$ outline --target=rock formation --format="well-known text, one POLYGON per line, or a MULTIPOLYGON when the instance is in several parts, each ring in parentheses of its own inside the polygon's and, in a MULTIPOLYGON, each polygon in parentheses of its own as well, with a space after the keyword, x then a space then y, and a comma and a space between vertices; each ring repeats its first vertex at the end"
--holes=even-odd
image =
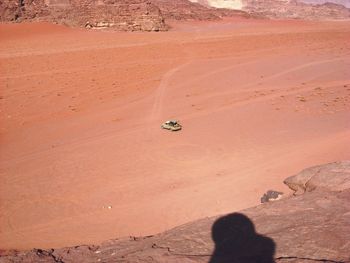
POLYGON ((299 2, 295 0, 286 1, 282 0, 182 0, 73 0, 2 0, 0 3, 0 22, 11 21, 36 20, 67 24, 71 26, 77 26, 91 28, 115 28, 119 30, 132 31, 162 31, 167 29, 164 18, 168 19, 185 20, 191 19, 198 20, 216 20, 226 16, 246 16, 277 18, 318 19, 350 19, 350 9, 346 8, 342 5, 327 3, 319 5, 313 5, 299 2))
POLYGON ((136 237, 111 240, 95 246, 79 246, 67 248, 46 250, 38 249, 23 252, 13 251, 1 251, 0 263, 15 262, 182 262, 238 263, 253 262, 279 263, 290 262, 300 263, 321 262, 350 262, 350 161, 345 161, 309 168, 297 175, 286 179, 285 183, 300 195, 287 197, 274 202, 270 202, 237 213, 195 221, 154 236, 136 238, 136 237))
POLYGON ((295 195, 300 195, 306 192, 311 192, 318 188, 318 190, 322 189, 334 191, 342 191, 350 188, 350 177, 349 162, 342 162, 338 163, 331 163, 333 164, 315 166, 302 171, 297 175, 286 178, 284 182, 289 188, 293 190, 295 195))
POLYGON ((186 20, 216 20, 220 19, 220 13, 214 9, 209 7, 206 7, 197 3, 193 3, 187 0, 176 0, 172 1, 166 0, 152 0, 152 3, 159 7, 165 19, 186 20))
POLYGON ((343 7, 345 6, 330 3, 326 3, 321 5, 315 5, 298 2, 295 0, 286 1, 278 0, 246 0, 245 7, 242 9, 248 12, 269 18, 277 18, 300 19, 312 20, 333 19, 350 19, 350 9, 343 7))
POLYGON ((112 27, 121 30, 133 31, 134 30, 151 31, 166 30, 167 28, 164 22, 164 18, 168 19, 183 20, 217 20, 224 16, 239 15, 246 15, 244 11, 220 10, 204 6, 187 0, 176 0, 172 1, 166 0, 125 0, 121 1, 113 0, 20 0, 16 1, 10 0, 3 0, 0 4, 0 21, 15 21, 19 22, 25 20, 37 20, 54 22, 66 24, 72 26, 78 26, 92 28, 103 28, 112 27))
POLYGON ((287 0, 190 0, 193 2, 199 3, 206 6, 221 8, 237 9, 248 12, 252 15, 262 17, 272 18, 305 19, 350 19, 350 9, 344 7, 350 4, 345 1, 331 1, 336 3, 330 3, 325 1, 313 0, 311 1, 287 0))
POLYGON ((167 29, 160 11, 158 7, 146 0, 125 0, 121 1, 115 0, 21 0, 17 1, 9 0, 4 0, 0 5, 0 21, 13 21, 34 20, 47 21, 66 24, 72 26, 76 26, 92 28, 103 28, 112 27, 119 30, 134 31, 158 31, 167 29))
POLYGON ((238 16, 249 17, 248 12, 238 10, 220 9, 206 5, 202 5, 198 3, 192 2, 188 0, 172 0, 174 1, 166 0, 151 0, 155 5, 159 7, 165 19, 186 20, 204 20, 202 21, 218 20, 223 17, 232 16, 238 16))

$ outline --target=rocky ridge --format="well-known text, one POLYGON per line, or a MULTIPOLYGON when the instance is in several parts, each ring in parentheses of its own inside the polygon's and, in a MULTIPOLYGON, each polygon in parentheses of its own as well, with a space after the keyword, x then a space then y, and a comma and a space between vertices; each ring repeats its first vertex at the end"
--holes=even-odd
POLYGON ((174 1, 164 0, 151 0, 155 5, 159 7, 165 19, 180 20, 200 20, 207 21, 218 20, 223 17, 232 16, 238 16, 249 17, 248 13, 244 11, 237 10, 221 9, 214 8, 209 6, 205 6, 198 3, 194 3, 187 0, 178 0, 174 1))
POLYGON ((243 10, 249 13, 269 18, 278 19, 292 19, 315 20, 335 20, 350 19, 350 10, 342 5, 331 3, 326 3, 317 5, 313 4, 302 3, 295 0, 288 1, 272 0, 245 0, 245 4, 243 10))
POLYGON ((297 0, 291 0, 287 1, 283 0, 190 0, 193 2, 199 3, 205 6, 212 7, 224 7, 228 9, 237 9, 246 12, 252 16, 276 19, 295 19, 314 20, 329 19, 333 20, 342 19, 350 19, 350 9, 345 7, 348 4, 340 4, 343 2, 335 3, 330 3, 325 1, 321 1, 313 0, 315 1, 304 2, 297 0))
POLYGON ((295 0, 288 1, 276 0, 252 0, 232 1, 239 10, 234 10, 226 8, 213 8, 219 6, 227 6, 227 1, 222 5, 220 0, 211 1, 205 0, 176 0, 172 1, 168 0, 125 0, 121 1, 115 0, 15 0, 2 0, 0 3, 0 22, 5 22, 12 21, 16 22, 27 21, 46 21, 75 26, 99 29, 104 28, 112 28, 124 31, 163 31, 168 29, 164 19, 187 20, 218 20, 224 17, 236 16, 251 17, 260 17, 278 19, 350 19, 350 10, 342 5, 327 3, 318 5, 302 3, 295 0))
POLYGON ((219 13, 215 11, 215 9, 208 7, 195 3, 190 2, 187 0, 178 0, 174 1, 162 0, 152 0, 152 3, 159 7, 165 19, 184 20, 216 20, 220 19, 219 13))
POLYGON ((46 250, 36 249, 21 252, 15 251, 1 251, 0 263, 17 262, 142 262, 208 262, 213 263, 284 262, 330 262, 345 263, 350 261, 350 161, 343 161, 309 168, 294 176, 288 178, 284 181, 296 194, 277 201, 265 203, 259 206, 247 209, 240 212, 217 217, 207 218, 186 224, 157 235, 146 237, 133 237, 111 240, 95 246, 79 246, 67 248, 46 250))
POLYGON ((13 21, 13 22, 30 21, 46 21, 74 26, 98 29, 105 28, 113 28, 125 31, 163 31, 168 29, 164 19, 181 20, 206 20, 204 21, 218 20, 225 16, 242 15, 247 17, 247 12, 231 10, 223 10, 204 6, 197 3, 193 3, 187 0, 178 0, 174 1, 164 0, 125 0, 121 1, 115 0, 20 0, 16 1, 10 0, 4 0, 0 2, 0 22, 13 21))
POLYGON ((8 0, 3 0, 0 4, 0 21, 13 21, 20 22, 26 20, 33 21, 46 21, 69 25, 70 26, 77 26, 91 28, 113 28, 124 31, 159 31, 168 30, 159 8, 147 0, 125 0, 121 1, 115 0, 22 0, 18 1, 8 0))

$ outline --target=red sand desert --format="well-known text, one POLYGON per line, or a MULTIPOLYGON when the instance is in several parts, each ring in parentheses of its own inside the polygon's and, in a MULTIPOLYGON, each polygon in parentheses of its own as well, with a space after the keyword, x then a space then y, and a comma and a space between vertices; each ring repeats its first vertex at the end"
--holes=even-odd
POLYGON ((289 194, 282 180, 305 167, 350 158, 350 22, 315 22, 230 19, 219 22, 190 22, 173 24, 172 31, 161 33, 126 33, 80 30, 42 23, 0 25, 1 152, 0 203, 0 243, 2 249, 26 249, 36 247, 48 248, 100 242, 115 237, 153 234, 196 219, 239 210, 259 204, 262 194, 271 188, 289 194), (183 130, 175 133, 160 129, 162 121, 177 118, 183 125, 183 130))

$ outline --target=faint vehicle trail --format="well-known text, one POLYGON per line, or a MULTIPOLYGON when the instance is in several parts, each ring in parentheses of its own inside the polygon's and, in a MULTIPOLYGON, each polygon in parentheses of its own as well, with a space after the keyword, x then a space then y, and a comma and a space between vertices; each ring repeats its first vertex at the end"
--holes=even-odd
MULTIPOLYGON (((251 103, 252 101, 256 102, 257 101, 262 101, 276 97, 281 96, 278 92, 277 94, 272 94, 259 97, 242 100, 234 102, 217 107, 214 109, 210 109, 186 115, 183 119, 191 119, 210 114, 222 111, 229 109, 233 107, 233 105, 238 106, 245 105, 251 103)), ((270 80, 285 75, 289 73, 298 71, 308 67, 327 63, 341 60, 345 60, 348 58, 336 58, 338 59, 321 60, 303 64, 280 72, 272 75, 264 80, 270 80)), ((212 93, 207 95, 207 98, 226 96, 235 92, 240 91, 245 91, 245 88, 253 86, 257 84, 262 81, 255 82, 249 83, 243 86, 238 90, 213 94, 212 93)), ((297 90, 285 91, 283 94, 285 95, 296 94, 302 91, 312 90, 314 87, 305 87, 297 90)), ((345 82, 340 81, 341 86, 345 82)))
MULTIPOLYGON (((174 68, 167 72, 163 77, 157 89, 155 94, 155 98, 150 119, 152 121, 156 120, 160 118, 163 107, 163 102, 167 88, 171 79, 176 73, 180 71, 184 68, 192 63, 201 61, 205 62, 212 61, 228 60, 235 59, 239 59, 242 54, 238 54, 240 55, 230 57, 210 59, 200 59, 202 58, 196 59, 194 58, 189 61, 174 68)), ((255 60, 251 61, 245 62, 244 63, 236 64, 219 68, 192 78, 185 82, 180 85, 181 87, 194 82, 200 79, 203 79, 209 76, 235 68, 240 66, 252 64, 257 61, 255 60)), ((254 52, 257 53, 262 53, 267 51, 274 50, 270 48, 268 49, 264 49, 254 52)), ((192 57, 189 53, 187 57, 192 57)), ((243 52, 244 54, 251 52, 243 52)))
POLYGON ((163 77, 156 91, 155 96, 154 102, 150 118, 150 120, 156 120, 160 118, 161 116, 162 111, 164 102, 164 98, 169 82, 173 75, 177 73, 177 72, 191 63, 193 61, 189 61, 174 68, 167 72, 163 77))
MULTIPOLYGON (((269 80, 272 80, 285 75, 313 66, 341 60, 345 60, 348 58, 336 58, 334 59, 320 60, 302 64, 282 71, 271 75, 264 78, 264 80, 260 80, 251 82, 244 85, 239 88, 241 89, 236 89, 233 91, 227 91, 215 93, 211 93, 209 97, 216 97, 225 96, 233 93, 239 91, 246 91, 246 88, 254 86, 260 83, 263 83, 269 80)), ((224 71, 228 70, 234 67, 228 67, 221 70, 224 71)), ((214 73, 219 73, 222 71, 220 70, 215 70, 214 73)), ((207 74, 205 75, 207 76, 214 74, 212 72, 211 72, 207 74)), ((205 79, 205 76, 201 77, 205 79)), ((245 63, 248 64, 250 63, 245 63)))
MULTIPOLYGON (((207 110, 195 112, 182 117, 182 120, 186 120, 193 119, 211 114, 220 112, 231 109, 235 107, 243 106, 251 103, 264 101, 280 97, 281 93, 285 96, 289 95, 298 94, 302 91, 310 91, 314 89, 314 87, 304 87, 306 88, 301 88, 297 90, 284 91, 283 93, 279 92, 275 94, 266 95, 253 98, 243 99, 227 104, 224 104, 218 107, 212 108, 207 110)), ((330 85, 328 86, 324 86, 324 88, 332 87, 335 85, 330 85)), ((348 82, 340 82, 341 86, 342 85, 348 82)))
MULTIPOLYGON (((238 91, 246 91, 246 88, 254 86, 261 82, 274 79, 288 74, 290 73, 299 71, 309 67, 328 63, 341 60, 346 60, 349 58, 336 58, 334 59, 320 60, 301 64, 279 72, 271 75, 265 78, 264 81, 254 81, 242 86, 237 90, 220 92, 216 93, 210 93, 205 96, 202 95, 203 98, 207 98, 220 97, 229 95, 238 91)), ((168 72, 164 77, 161 83, 157 92, 157 100, 155 104, 154 110, 153 121, 155 117, 160 117, 163 106, 163 101, 165 92, 171 78, 179 71, 190 63, 186 63, 168 72)), ((254 61, 250 61, 245 63, 228 66, 213 70, 192 79, 187 82, 180 85, 180 87, 184 86, 197 80, 204 80, 206 77, 214 75, 218 73, 224 72, 242 65, 248 65, 254 63, 254 61)), ((221 111, 232 108, 232 104, 229 105, 225 105, 204 111, 194 113, 181 117, 184 119, 192 119, 201 116, 221 111)), ((280 95, 271 94, 263 97, 254 98, 247 100, 238 101, 233 104, 237 106, 247 104, 253 101, 259 101, 269 99, 280 95)), ((300 92, 300 88, 298 91, 290 91, 285 94, 291 94, 295 93, 300 92)), ((309 86, 301 90, 310 90, 309 86)), ((203 60, 204 61, 211 61, 211 59, 203 60)))
MULTIPOLYGON (((160 120, 165 101, 164 100, 169 83, 173 76, 181 70, 195 61, 196 60, 191 60, 176 67, 167 72, 163 77, 156 91, 152 111, 149 120, 145 122, 162 121, 160 120)), ((78 145, 91 142, 92 141, 106 139, 113 137, 121 137, 140 130, 144 128, 145 123, 141 123, 132 129, 128 128, 123 129, 123 131, 118 130, 118 135, 116 135, 114 130, 93 136, 89 136, 75 140, 74 141, 57 146, 57 148, 70 145, 78 145)), ((201 116, 221 111, 232 108, 234 103, 235 106, 248 104, 253 101, 259 101, 269 99, 280 95, 273 94, 260 97, 234 102, 228 105, 223 105, 214 109, 192 113, 182 117, 182 119, 192 119, 201 116)), ((346 60, 349 58, 335 58, 337 59, 321 60, 302 64, 274 74, 264 79, 265 81, 273 79, 308 67, 335 61, 346 60)), ((215 69, 192 79, 185 83, 181 84, 181 86, 191 83, 198 79, 201 80, 208 76, 228 70, 243 65, 249 64, 254 62, 245 62, 247 63, 238 64, 215 69)), ((248 87, 253 86, 262 81, 254 81, 243 86, 238 90, 221 92, 215 94, 211 93, 206 96, 202 95, 202 98, 208 97, 206 98, 225 96, 238 91, 244 91, 248 87)), ((31 153, 16 157, 16 162, 22 161, 28 158, 34 158, 44 152, 50 153, 51 149, 49 148, 45 150, 36 151, 31 153)), ((8 162, 14 162, 13 158, 6 159, 2 157, 1 164, 4 165, 8 162)), ((300 92, 300 90, 296 91, 290 91, 285 94, 290 94, 300 92)), ((153 125, 145 124, 152 129, 153 125)), ((305 87, 305 91, 311 88, 305 87)), ((211 61, 211 59, 207 59, 206 61, 211 61)))

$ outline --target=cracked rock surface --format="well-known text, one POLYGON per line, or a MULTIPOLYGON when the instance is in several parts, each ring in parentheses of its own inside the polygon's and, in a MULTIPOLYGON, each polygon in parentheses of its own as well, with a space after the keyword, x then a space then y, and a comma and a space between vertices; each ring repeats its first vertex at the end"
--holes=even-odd
POLYGON ((29 251, 1 251, 0 263, 9 262, 208 262, 212 263, 241 262, 350 262, 350 161, 343 161, 309 168, 296 175, 286 179, 285 183, 299 194, 295 196, 290 196, 274 202, 270 202, 232 214, 203 219, 183 225, 157 235, 146 237, 132 237, 107 241, 99 245, 91 246, 86 245, 66 248, 46 250, 36 249, 29 251))

